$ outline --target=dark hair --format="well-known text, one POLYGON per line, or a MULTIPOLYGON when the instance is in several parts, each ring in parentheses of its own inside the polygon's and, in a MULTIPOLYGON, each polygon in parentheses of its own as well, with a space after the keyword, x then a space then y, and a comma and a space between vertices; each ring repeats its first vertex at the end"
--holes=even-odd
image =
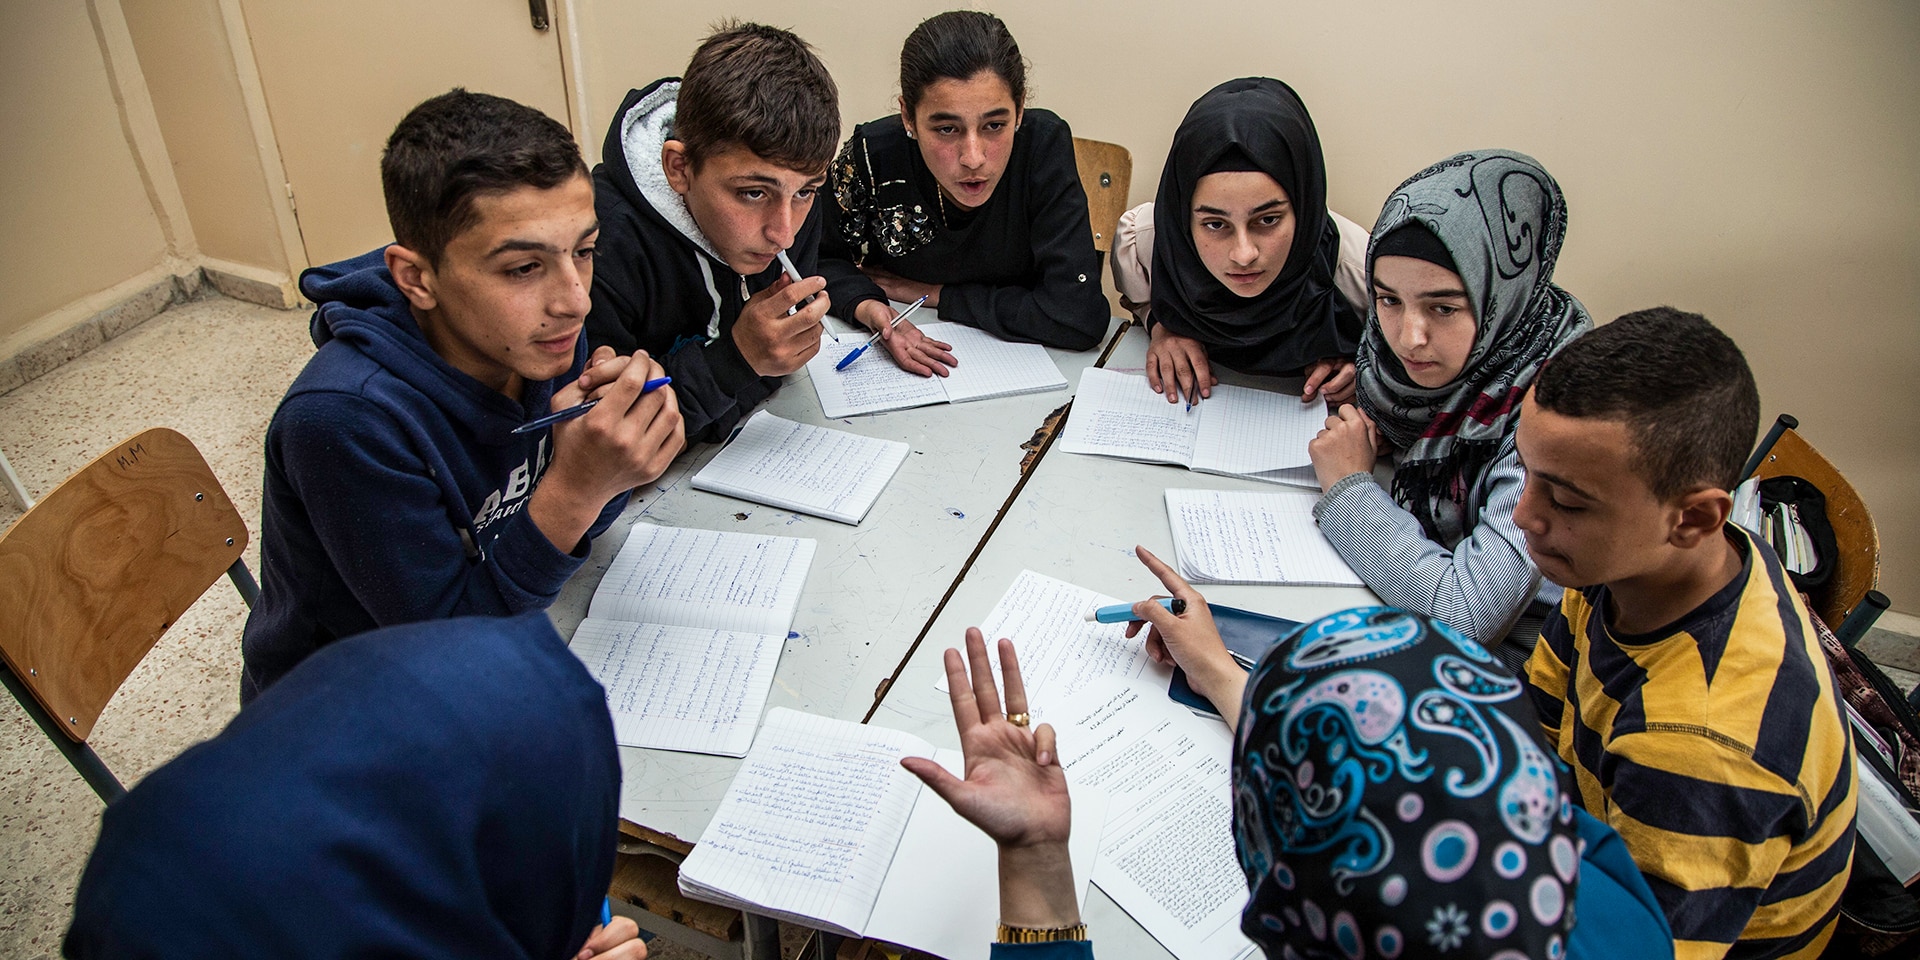
POLYGON ((900 83, 906 114, 911 118, 928 86, 941 79, 966 81, 982 71, 992 71, 1007 84, 1017 109, 1026 101, 1026 63, 1005 23, 990 13, 963 10, 942 13, 921 22, 907 38, 901 52, 900 83))
POLYGON ((730 145, 739 145, 764 159, 793 170, 810 172, 825 171, 839 140, 840 122, 837 88, 827 70, 806 42, 788 30, 758 24, 724 21, 695 49, 678 92, 671 137, 682 142, 695 169, 710 155, 730 145))
POLYGON ((1704 317, 1665 306, 1629 313, 1572 341, 1545 365, 1534 388, 1536 405, 1564 416, 1624 421, 1636 450, 1632 467, 1661 501, 1707 486, 1733 490, 1759 428, 1759 395, 1750 369, 1738 346, 1704 317))
POLYGON ((478 221, 473 202, 480 196, 508 191, 524 185, 547 190, 589 173, 569 129, 538 110, 504 98, 457 88, 416 105, 399 123, 387 141, 380 165, 387 213, 396 243, 423 255, 436 267, 450 240, 478 221))

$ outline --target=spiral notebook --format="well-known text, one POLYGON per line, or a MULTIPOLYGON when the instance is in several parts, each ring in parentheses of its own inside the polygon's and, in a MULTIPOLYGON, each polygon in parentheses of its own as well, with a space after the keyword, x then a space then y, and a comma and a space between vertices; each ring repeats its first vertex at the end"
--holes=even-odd
POLYGON ((720 453, 691 479, 694 488, 856 525, 865 517, 911 450, 907 443, 863 436, 851 432, 786 420, 762 410, 753 415, 720 453))

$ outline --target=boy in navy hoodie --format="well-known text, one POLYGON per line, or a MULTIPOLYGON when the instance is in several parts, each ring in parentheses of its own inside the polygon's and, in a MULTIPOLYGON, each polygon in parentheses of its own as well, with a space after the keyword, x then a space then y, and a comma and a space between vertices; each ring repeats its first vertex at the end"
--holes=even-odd
POLYGON ((243 633, 242 701, 248 701, 314 651, 337 639, 382 626, 465 615, 507 615, 547 607, 627 501, 627 490, 659 477, 686 442, 672 389, 641 390, 662 368, 644 353, 622 358, 605 348, 589 357, 582 333, 598 228, 591 181, 569 131, 538 111, 501 98, 455 90, 418 105, 396 128, 382 157, 382 178, 395 244, 302 274, 301 290, 317 304, 311 331, 319 350, 287 392, 267 431, 261 597, 243 633), (515 426, 591 398, 599 401, 584 417, 517 435, 515 426))
POLYGON ((593 345, 654 352, 673 376, 689 438, 718 441, 778 387, 780 377, 798 370, 817 352, 828 302, 824 278, 815 275, 823 213, 815 202, 840 135, 836 85, 806 43, 790 32, 756 24, 725 24, 696 49, 683 79, 666 78, 627 95, 606 137, 602 163, 595 168, 596 206, 603 230, 587 328, 593 345), (775 258, 785 250, 805 279, 791 281, 775 258))

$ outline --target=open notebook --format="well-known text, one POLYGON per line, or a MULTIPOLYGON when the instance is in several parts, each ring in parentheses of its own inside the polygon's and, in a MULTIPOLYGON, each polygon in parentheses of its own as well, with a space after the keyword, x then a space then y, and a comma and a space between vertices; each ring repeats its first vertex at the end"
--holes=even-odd
MULTIPOLYGON (((997 853, 993 842, 899 764, 902 756, 930 757, 960 777, 964 765, 959 751, 937 750, 921 738, 897 731, 775 707, 694 850, 679 867, 679 888, 685 895, 845 935, 879 939, 954 960, 986 960, 998 915, 997 853)), ((1091 787, 1073 790, 1070 849, 1078 895, 1082 900, 1107 809, 1104 791, 1091 787)))
POLYGON ((859 524, 910 452, 909 444, 786 420, 762 410, 754 413, 720 453, 692 478, 692 487, 851 524, 859 524))
POLYGON ((600 584, 569 646, 606 690, 617 741, 622 745, 742 757, 751 746, 816 548, 814 540, 656 526, 637 523, 600 584))
POLYGON ((1092 368, 1082 374, 1072 410, 1059 442, 1065 452, 1183 465, 1195 471, 1317 488, 1306 445, 1323 427, 1328 413, 1323 400, 1303 404, 1297 396, 1224 384, 1212 387, 1211 396, 1188 409, 1184 403, 1171 403, 1151 389, 1145 377, 1092 368))
POLYGON ((830 419, 947 402, 953 403, 1061 389, 1068 384, 1042 345, 1007 342, 975 328, 952 322, 935 322, 919 327, 926 336, 950 344, 957 363, 946 377, 922 377, 902 371, 878 341, 843 371, 834 368, 841 359, 865 341, 866 337, 844 337, 837 343, 823 333, 821 349, 806 366, 826 417, 830 419))
POLYGON ((1237 491, 1169 488, 1164 492, 1178 570, 1191 582, 1243 584, 1297 584, 1365 586, 1320 531, 1311 513, 1320 496, 1306 491, 1237 491))

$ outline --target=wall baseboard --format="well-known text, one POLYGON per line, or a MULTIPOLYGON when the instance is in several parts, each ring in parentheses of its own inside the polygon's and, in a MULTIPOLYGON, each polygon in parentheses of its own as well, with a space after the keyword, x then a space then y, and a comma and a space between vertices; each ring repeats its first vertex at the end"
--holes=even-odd
POLYGON ((176 304, 199 299, 214 293, 279 309, 293 309, 303 303, 293 278, 267 270, 203 257, 197 262, 167 262, 98 294, 80 300, 35 320, 0 345, 0 396, 47 373, 134 328, 176 304))

